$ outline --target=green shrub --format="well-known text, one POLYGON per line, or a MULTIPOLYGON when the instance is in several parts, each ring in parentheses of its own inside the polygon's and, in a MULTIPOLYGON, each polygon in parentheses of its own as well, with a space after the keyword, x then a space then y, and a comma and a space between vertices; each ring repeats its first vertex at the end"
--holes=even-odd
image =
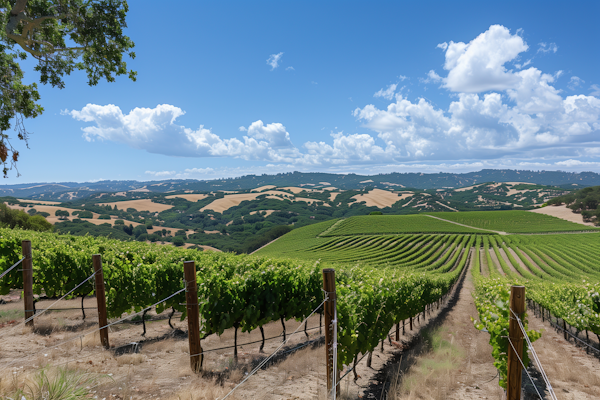
POLYGON ((20 210, 13 210, 7 207, 4 203, 0 203, 0 226, 5 226, 12 229, 16 227, 23 229, 38 231, 53 231, 54 229, 53 225, 48 222, 43 216, 39 215, 31 216, 20 210))
POLYGON ((79 218, 82 219, 92 219, 93 217, 93 213, 89 211, 83 211, 79 213, 79 218))

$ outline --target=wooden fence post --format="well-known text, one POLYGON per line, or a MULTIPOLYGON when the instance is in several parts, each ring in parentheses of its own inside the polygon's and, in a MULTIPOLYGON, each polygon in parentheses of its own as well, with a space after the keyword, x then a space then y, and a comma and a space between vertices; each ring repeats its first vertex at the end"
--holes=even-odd
POLYGON ((199 310, 197 289, 195 261, 186 261, 184 264, 184 275, 186 291, 186 302, 188 325, 189 348, 191 368, 193 372, 197 373, 201 370, 203 358, 202 349, 200 341, 199 322, 199 310))
POLYGON ((398 322, 396 325, 395 339, 398 343, 400 339, 399 324, 398 322))
MULTIPOLYGON (((32 249, 30 240, 22 240, 22 255, 25 257, 22 263, 23 283, 23 288, 24 310, 25 314, 24 316, 25 320, 31 318, 34 314, 33 282, 32 257, 32 249)), ((27 326, 34 327, 34 322, 32 319, 26 323, 27 326)))
MULTIPOLYGON (((101 328, 108 325, 105 292, 105 286, 103 277, 102 262, 101 254, 94 254, 92 257, 94 272, 95 270, 95 292, 97 301, 97 305, 99 317, 99 327, 101 328)), ((108 331, 108 327, 99 330, 101 345, 106 349, 110 349, 108 331)))
MULTIPOLYGON (((334 338, 333 326, 332 322, 334 319, 336 308, 335 269, 323 269, 323 288, 328 298, 324 305, 325 327, 325 345, 326 355, 327 397, 329 397, 333 390, 334 364, 333 356, 334 352, 333 346, 334 338)), ((339 370, 336 366, 335 376, 336 386, 336 397, 339 396, 339 370)))
MULTIPOLYGON (((522 366, 520 361, 523 359, 523 334, 518 322, 511 311, 509 325, 508 363, 507 386, 507 400, 520 400, 521 394, 522 366)), ((510 308, 520 319, 525 310, 525 286, 511 286, 510 308)))

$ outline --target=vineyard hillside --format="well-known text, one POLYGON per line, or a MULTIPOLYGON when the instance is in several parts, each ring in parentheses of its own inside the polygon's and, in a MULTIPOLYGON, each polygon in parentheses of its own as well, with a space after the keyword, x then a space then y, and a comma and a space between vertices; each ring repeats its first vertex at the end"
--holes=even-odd
MULTIPOLYGON (((59 233, 112 237, 122 240, 144 241, 210 248, 239 253, 250 253, 288 231, 323 221, 380 213, 387 215, 413 215, 424 213, 494 210, 524 210, 537 209, 553 197, 569 194, 574 190, 563 186, 545 186, 534 180, 487 182, 476 179, 463 186, 424 187, 420 184, 411 187, 410 180, 400 183, 384 179, 385 175, 357 181, 339 178, 314 182, 311 175, 282 175, 279 185, 269 184, 253 186, 248 188, 230 188, 226 185, 216 186, 209 191, 198 190, 201 186, 172 182, 141 186, 131 185, 128 190, 87 192, 86 196, 53 197, 64 202, 48 202, 49 197, 40 192, 27 198, 10 197, 0 198, 11 208, 46 217, 59 233), (70 214, 57 216, 57 212, 70 214)), ((494 228, 473 224, 461 231, 455 226, 451 228, 444 227, 444 222, 421 220, 416 231, 410 224, 404 228, 386 227, 381 231, 365 230, 370 233, 447 232, 465 232, 474 228, 504 231, 503 226, 494 228)), ((525 230, 508 225, 506 232, 529 232, 533 229, 525 230)), ((112 185, 107 183, 100 188, 123 188, 117 182, 112 185)), ((565 226, 563 231, 576 230, 573 226, 565 226)))

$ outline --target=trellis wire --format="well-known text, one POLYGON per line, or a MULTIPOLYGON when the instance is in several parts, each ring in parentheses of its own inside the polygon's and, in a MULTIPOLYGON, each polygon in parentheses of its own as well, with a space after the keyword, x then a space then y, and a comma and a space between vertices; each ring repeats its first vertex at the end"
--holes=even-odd
MULTIPOLYGON (((198 356, 205 353, 210 352, 221 350, 228 349, 236 347, 235 345, 230 345, 232 346, 227 346, 218 348, 203 350, 202 353, 194 354, 195 355, 190 355, 190 357, 198 356)), ((241 344, 238 344, 238 346, 242 346, 259 343, 263 341, 261 340, 263 339, 255 341, 241 344)), ((279 335, 268 338, 265 339, 265 341, 276 339, 282 337, 282 334, 279 334, 279 335)), ((319 329, 318 325, 317 327, 309 328, 305 330, 308 331, 312 330, 319 329)), ((307 343, 312 343, 312 341, 311 341, 307 343)))
POLYGON ((337 322, 338 324, 337 315, 337 295, 333 300, 334 304, 333 309, 334 307, 334 318, 331 322, 333 326, 332 331, 333 329, 333 339, 332 348, 333 352, 332 357, 333 357, 332 380, 332 399, 335 400, 337 395, 336 390, 337 392, 337 386, 338 382, 336 382, 337 372, 337 344, 338 346, 337 337, 337 322))
POLYGON ((510 337, 507 336, 508 341, 511 346, 521 365, 523 369, 526 373, 540 399, 543 400, 543 398, 539 392, 531 376, 524 365, 523 361, 522 360, 519 356, 510 338, 510 337))
POLYGON ((327 295, 324 300, 306 317, 304 321, 301 322, 296 330, 291 334, 289 336, 286 341, 282 342, 272 354, 266 358, 249 373, 245 378, 220 400, 224 400, 229 397, 232 393, 244 383, 254 374, 259 370, 289 341, 294 334, 296 334, 304 322, 309 318, 329 299, 327 295))
POLYGON ((93 277, 95 276, 97 272, 95 272, 84 280, 71 290, 53 303, 48 307, 35 314, 16 325, 9 331, 4 334, 4 335, 0 335, 0 337, 4 337, 5 335, 14 331, 18 327, 42 315, 56 304, 62 300, 93 277))
MULTIPOLYGON (((587 347, 595 351, 596 352, 600 353, 600 349, 598 349, 585 342, 576 336, 571 332, 568 330, 564 329, 554 322, 549 318, 548 319, 548 320, 551 326, 565 333, 566 333, 574 339, 580 342, 587 347)), ((534 302, 534 303, 539 305, 539 303, 534 302)), ((554 315, 552 314, 550 313, 550 315, 554 315)), ((556 315, 555 318, 557 318, 556 315)))
POLYGON ((121 322, 129 318, 133 317, 142 313, 146 310, 150 309, 161 303, 166 301, 187 289, 184 288, 172 294, 166 298, 161 300, 150 306, 145 308, 138 312, 127 316, 119 320, 110 323, 102 327, 100 327, 88 332, 74 337, 64 341, 60 343, 50 347, 46 347, 39 351, 29 355, 13 361, 0 370, 1 373, 3 371, 20 360, 36 355, 46 350, 55 348, 80 338, 104 329, 121 322))
POLYGON ((535 350, 525 330, 521 320, 518 315, 517 316, 511 308, 511 312, 516 319, 521 330, 527 342, 530 351, 532 355, 534 360, 538 367, 551 396, 553 400, 557 400, 557 399, 551 384, 543 368, 535 350))
POLYGON ((11 267, 5 271, 0 275, 0 279, 1 279, 13 269, 21 263, 25 258, 25 256, 15 263, 15 264, 11 267))

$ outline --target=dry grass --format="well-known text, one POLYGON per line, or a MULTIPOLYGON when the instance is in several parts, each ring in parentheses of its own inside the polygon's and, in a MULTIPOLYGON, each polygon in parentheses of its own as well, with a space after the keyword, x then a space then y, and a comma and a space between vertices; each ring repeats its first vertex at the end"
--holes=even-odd
POLYGON ((242 202, 247 200, 251 201, 256 199, 259 196, 266 195, 270 198, 274 198, 278 200, 288 199, 293 200, 294 196, 286 192, 271 190, 260 192, 261 193, 252 193, 230 194, 226 195, 222 198, 215 200, 208 205, 200 209, 200 212, 207 210, 212 210, 216 212, 222 213, 230 208, 238 205, 242 202))
POLYGON ((61 202, 53 201, 47 201, 33 200, 21 199, 17 199, 22 203, 29 203, 45 205, 56 205, 61 204, 61 202))
POLYGON ((253 215, 258 214, 262 215, 263 211, 265 213, 264 217, 268 217, 270 215, 274 212, 278 211, 280 210, 272 210, 268 209, 270 210, 262 210, 252 211, 248 214, 253 215))
POLYGON ((129 208, 133 208, 138 211, 161 212, 169 209, 173 207, 172 205, 161 204, 159 203, 155 203, 150 199, 138 199, 134 200, 131 200, 114 202, 110 203, 99 203, 96 205, 103 206, 109 205, 112 207, 116 206, 120 210, 126 211, 128 207, 129 208))
MULTIPOLYGON (((170 397, 168 397, 168 400, 213 400, 224 397, 231 389, 222 386, 213 381, 203 381, 199 382, 196 382, 184 389, 179 391, 170 397)), ((234 394, 227 398, 233 400, 237 398, 234 394)))
POLYGON ((192 202, 196 202, 205 198, 209 195, 206 194, 182 194, 178 195, 174 195, 166 196, 167 199, 180 198, 182 198, 188 201, 192 202))
POLYGON ((310 371, 318 370, 319 371, 325 371, 325 366, 324 357, 322 357, 323 350, 322 348, 314 349, 310 349, 306 348, 298 351, 293 356, 282 361, 277 367, 281 371, 292 377, 299 377, 305 375, 310 371))
POLYGON ((366 194, 362 194, 351 197, 358 202, 365 202, 367 207, 371 207, 373 206, 381 208, 389 207, 399 201, 403 199, 412 197, 414 193, 407 193, 399 194, 389 191, 378 189, 373 189, 366 194))
POLYGON ((290 191, 295 194, 298 194, 304 191, 309 193, 314 192, 320 193, 324 191, 321 189, 316 189, 297 187, 283 187, 280 189, 290 191))
POLYGON ((125 365, 137 365, 142 363, 146 361, 147 357, 145 355, 139 354, 133 353, 135 354, 126 354, 116 358, 118 366, 125 365))
POLYGON ((268 190, 274 189, 277 187, 274 185, 265 185, 251 190, 251 192, 260 192, 268 190))
POLYGON ((410 399, 433 399, 437 400, 446 399, 458 386, 456 377, 458 369, 465 357, 465 350, 456 343, 455 335, 443 327, 430 333, 423 332, 423 343, 421 350, 423 354, 404 376, 402 372, 402 362, 393 375, 388 398, 389 400, 410 399))
POLYGON ((549 379, 558 395, 569 393, 576 399, 600 399, 600 370, 598 366, 598 360, 585 354, 585 351, 574 346, 572 342, 565 341, 562 336, 552 329, 548 329, 548 323, 542 323, 540 318, 529 316, 529 327, 537 330, 544 329, 542 337, 533 344, 545 371, 549 379))
POLYGON ((82 346, 85 347, 94 347, 101 346, 100 336, 100 332, 96 331, 91 334, 84 336, 82 340, 82 346))
POLYGON ((61 368, 43 368, 38 370, 25 372, 19 371, 15 371, 11 374, 0 378, 0 398, 5 399, 51 400, 82 400, 91 397, 91 387, 102 383, 109 380, 109 376, 91 373, 75 369, 61 368))

